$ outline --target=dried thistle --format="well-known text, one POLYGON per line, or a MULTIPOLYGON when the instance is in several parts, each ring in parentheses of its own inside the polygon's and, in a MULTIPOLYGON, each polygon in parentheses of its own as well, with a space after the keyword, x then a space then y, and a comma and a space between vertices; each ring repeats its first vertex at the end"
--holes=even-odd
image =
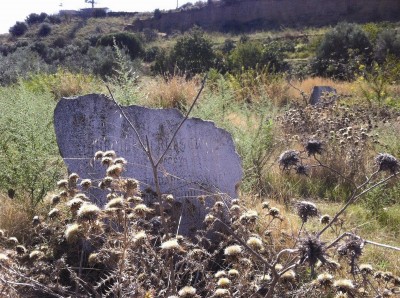
POLYGON ((314 217, 318 216, 319 213, 317 208, 315 204, 311 202, 307 201, 303 201, 296 203, 296 208, 298 216, 300 217, 303 222, 307 222, 308 218, 310 217, 314 217))
POLYGON ((242 253, 242 247, 238 245, 233 245, 226 247, 224 250, 224 255, 229 256, 236 256, 242 253))
POLYGON ((331 274, 327 273, 321 273, 323 274, 319 274, 316 280, 317 283, 322 286, 325 287, 331 286, 333 283, 333 276, 331 274))
POLYGON ((83 189, 86 190, 92 186, 92 181, 89 179, 83 179, 80 184, 83 189))
POLYGON ((323 150, 323 146, 321 141, 317 140, 309 140, 305 146, 305 150, 307 151, 308 155, 309 156, 313 156, 316 154, 321 154, 323 150))
POLYGON ((326 243, 321 241, 319 238, 314 235, 309 235, 305 238, 300 240, 298 246, 300 257, 300 264, 303 264, 304 262, 308 262, 310 266, 312 273, 318 260, 323 264, 328 263, 326 259, 326 246, 325 248, 326 243))
POLYGON ((295 166, 299 164, 300 162, 300 152, 299 152, 295 150, 286 150, 288 151, 284 151, 279 157, 278 161, 279 165, 284 169, 282 170, 288 170, 293 166, 295 166))
POLYGON ((347 279, 341 279, 334 282, 333 287, 339 292, 352 294, 351 293, 354 291, 355 287, 352 281, 347 279))
POLYGON ((256 250, 259 250, 263 248, 263 243, 261 239, 257 237, 250 237, 246 242, 248 246, 256 250))
POLYGON ((217 283, 218 286, 223 288, 225 287, 229 287, 231 283, 231 281, 227 278, 223 277, 219 279, 217 283))
POLYGON ((83 204, 82 204, 77 213, 77 217, 78 221, 95 221, 98 217, 100 214, 101 210, 96 205, 89 203, 85 203, 83 204))
POLYGON ((395 172, 399 170, 400 166, 400 165, 397 159, 393 156, 387 153, 380 153, 376 156, 375 161, 376 165, 377 164, 379 172, 380 171, 388 171, 394 174, 395 172))
POLYGON ((309 166, 300 164, 301 165, 297 165, 295 168, 297 174, 300 175, 308 176, 309 170, 309 166))
POLYGON ((53 219, 59 216, 60 214, 60 213, 59 209, 55 208, 54 208, 48 213, 48 217, 51 219, 53 219))
POLYGON ((117 164, 109 166, 106 172, 108 176, 115 178, 119 178, 123 170, 123 165, 121 164, 117 164))
POLYGON ((178 293, 179 297, 187 298, 192 297, 196 297, 196 289, 193 287, 189 286, 185 286, 185 287, 181 289, 178 293))
POLYGON ((330 215, 326 214, 325 214, 321 216, 320 219, 321 224, 327 225, 330 221, 331 219, 330 215))
POLYGON ((95 158, 96 160, 99 159, 103 158, 104 154, 104 152, 102 151, 97 151, 95 154, 95 158))

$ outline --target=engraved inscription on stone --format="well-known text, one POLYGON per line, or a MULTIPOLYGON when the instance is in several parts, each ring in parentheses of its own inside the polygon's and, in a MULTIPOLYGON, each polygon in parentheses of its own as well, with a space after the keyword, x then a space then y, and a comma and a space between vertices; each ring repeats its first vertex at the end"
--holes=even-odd
POLYGON ((337 91, 333 87, 327 86, 314 86, 309 100, 311 105, 327 105, 334 102, 337 98, 337 91))
MULTIPOLYGON (((179 131, 159 168, 160 185, 162 193, 173 194, 176 200, 182 203, 182 218, 179 232, 186 235, 193 229, 201 228, 205 214, 205 206, 196 198, 201 195, 206 196, 206 206, 212 204, 212 195, 219 194, 228 199, 238 196, 235 189, 242 177, 241 161, 235 149, 231 135, 226 131, 216 127, 214 123, 195 118, 189 118, 179 131)), ((128 162, 123 176, 135 178, 140 181, 142 191, 147 188, 155 189, 152 169, 147 156, 142 149, 134 132, 115 104, 105 96, 96 94, 92 94, 74 98, 62 98, 55 109, 54 122, 57 140, 61 155, 67 165, 70 172, 77 172, 82 178, 101 179, 105 174, 105 168, 98 161, 94 161, 93 156, 96 151, 114 150, 118 156, 124 157, 128 162)), ((154 156, 156 160, 161 156, 176 129, 184 117, 177 109, 153 109, 137 106, 123 107, 125 113, 136 128, 142 140, 148 139, 154 156)), ((89 192, 91 199, 99 205, 105 205, 105 193, 93 187, 89 192)))

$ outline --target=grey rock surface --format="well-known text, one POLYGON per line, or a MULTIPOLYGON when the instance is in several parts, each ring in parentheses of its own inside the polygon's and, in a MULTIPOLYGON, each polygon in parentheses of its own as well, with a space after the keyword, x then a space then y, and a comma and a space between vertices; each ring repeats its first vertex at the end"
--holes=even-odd
POLYGON ((309 101, 311 105, 326 105, 334 102, 337 98, 337 91, 333 87, 327 86, 314 86, 309 101))
MULTIPOLYGON (((231 135, 226 131, 216 127, 214 123, 195 118, 189 118, 182 126, 159 168, 159 179, 162 193, 172 194, 181 206, 182 218, 179 233, 186 234, 202 227, 207 206, 212 206, 216 195, 223 197, 229 205, 230 199, 237 196, 237 186, 242 178, 241 160, 235 149, 231 135), (202 205, 198 199, 199 195, 206 196, 206 204, 202 205)), ((73 98, 64 98, 59 101, 54 111, 54 123, 59 150, 70 172, 76 172, 83 178, 88 178, 99 182, 105 175, 105 167, 93 158, 96 151, 114 150, 118 156, 125 158, 128 162, 123 176, 137 179, 140 183, 142 193, 155 189, 153 173, 147 156, 141 147, 134 132, 113 101, 102 95, 92 94, 73 98)), ((148 139, 154 156, 156 160, 161 156, 174 132, 184 117, 177 109, 153 109, 137 106, 125 106, 124 112, 136 128, 142 140, 148 139)), ((93 187, 87 192, 92 201, 101 206, 106 202, 106 192, 93 187)))

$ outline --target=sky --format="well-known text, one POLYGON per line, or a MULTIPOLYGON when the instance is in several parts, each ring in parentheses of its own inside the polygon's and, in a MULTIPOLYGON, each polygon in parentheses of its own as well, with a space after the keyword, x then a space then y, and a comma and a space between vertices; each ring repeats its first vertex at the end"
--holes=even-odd
MULTIPOLYGON (((58 13, 59 9, 78 9, 91 7, 90 4, 85 3, 85 0, 0 0, 4 2, 0 10, 0 34, 4 33, 8 33, 9 28, 14 25, 18 21, 24 21, 27 16, 31 13, 39 13, 44 12, 48 14, 58 13)), ((112 11, 153 11, 157 8, 164 10, 176 8, 177 4, 180 6, 188 2, 196 2, 195 0, 191 1, 192 0, 97 0, 95 6, 96 7, 107 7, 112 11)))

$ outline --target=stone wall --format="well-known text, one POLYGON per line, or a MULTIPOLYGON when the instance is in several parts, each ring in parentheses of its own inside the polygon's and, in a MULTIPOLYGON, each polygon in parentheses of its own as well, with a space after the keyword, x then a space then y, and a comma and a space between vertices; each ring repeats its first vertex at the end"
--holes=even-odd
POLYGON ((195 25, 201 26, 204 30, 229 30, 236 29, 240 30, 270 28, 278 28, 282 26, 295 27, 333 25, 341 21, 356 22, 385 21, 400 21, 400 0, 243 0, 242 2, 227 6, 215 4, 207 6, 203 8, 185 11, 174 11, 163 14, 160 19, 154 19, 138 20, 127 30, 141 30, 145 28, 150 28, 158 30, 162 32, 170 32, 174 30, 186 31, 195 25))

